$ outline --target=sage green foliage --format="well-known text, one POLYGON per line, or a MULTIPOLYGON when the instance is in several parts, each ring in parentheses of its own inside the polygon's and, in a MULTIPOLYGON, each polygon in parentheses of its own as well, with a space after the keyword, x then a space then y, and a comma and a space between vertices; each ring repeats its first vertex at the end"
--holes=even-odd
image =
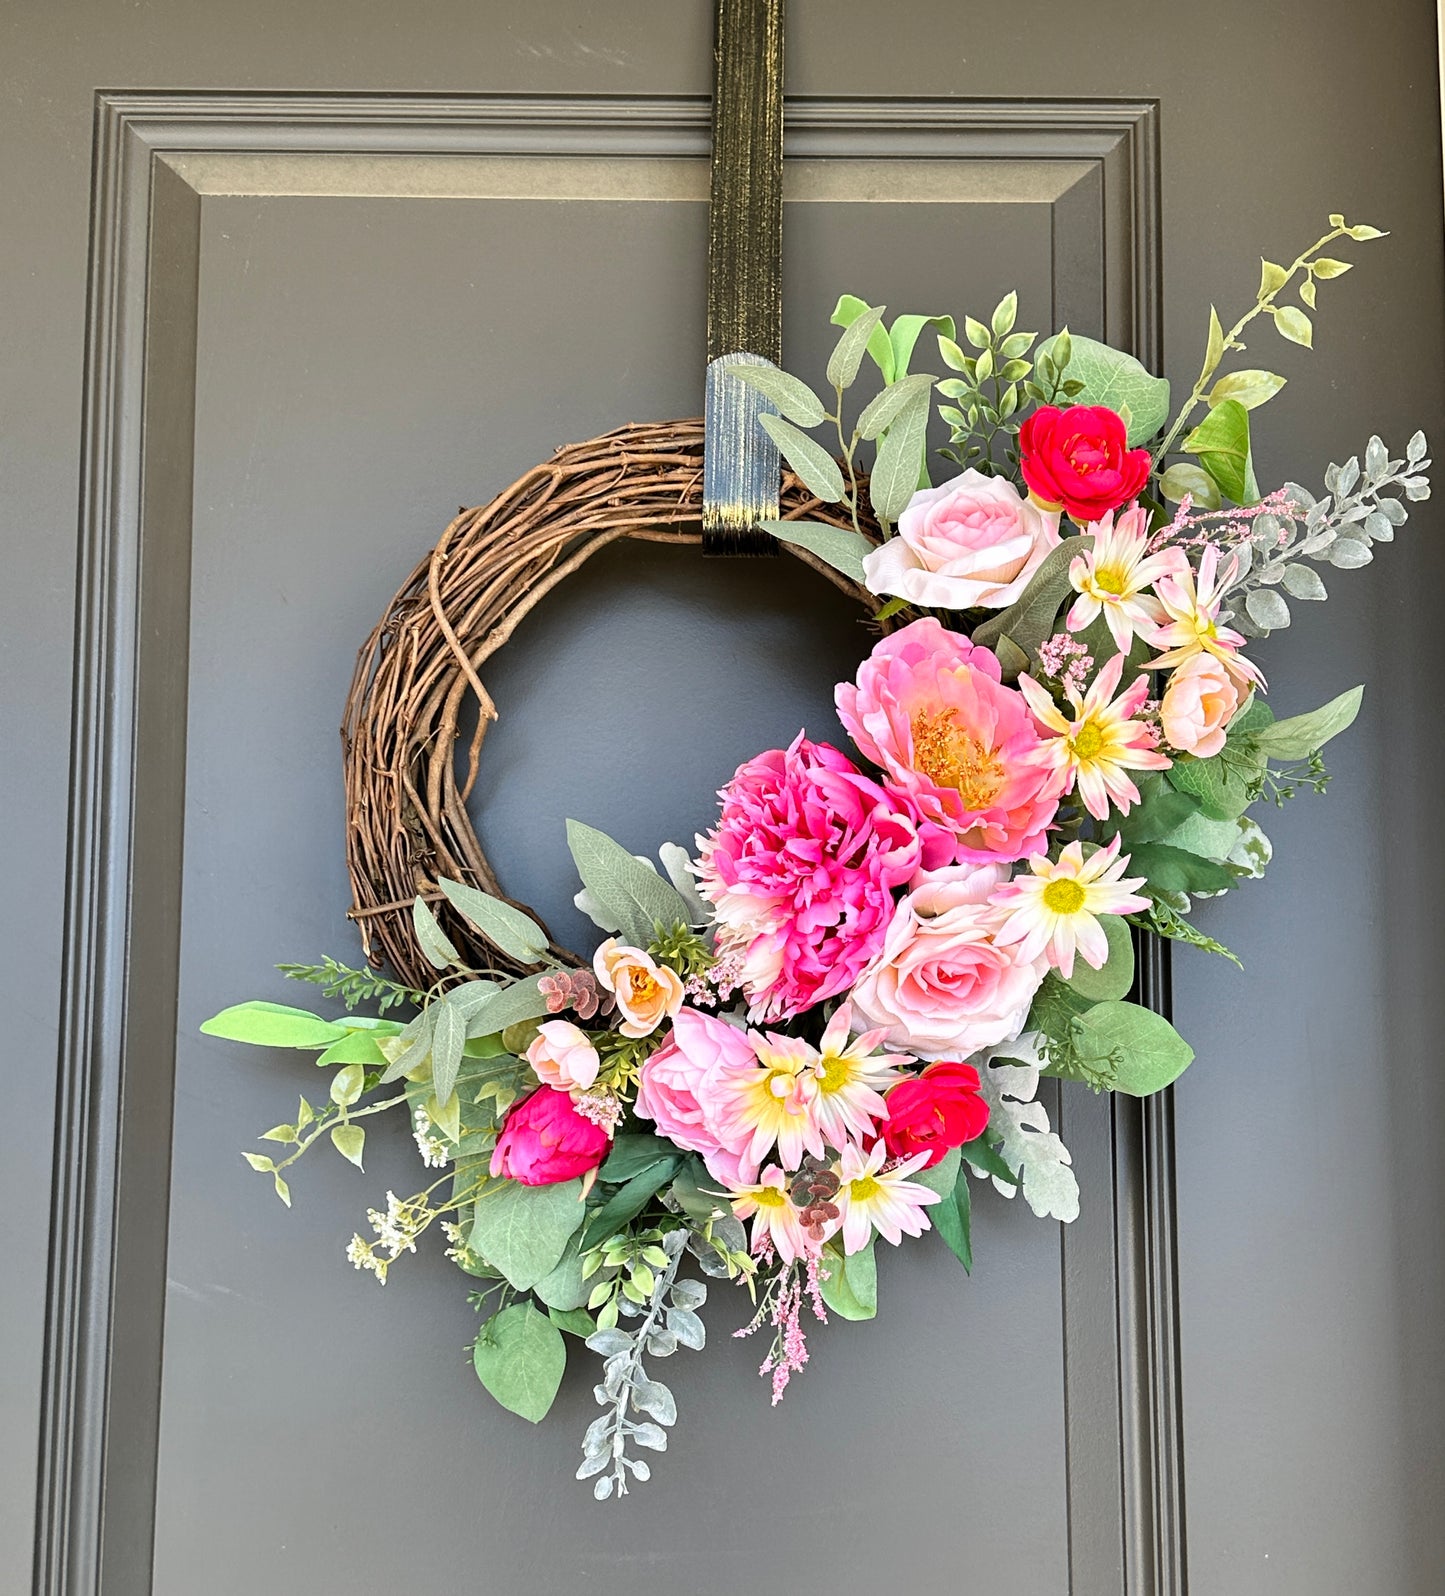
POLYGON ((863 559, 875 548, 874 543, 861 532, 817 522, 789 520, 762 520, 759 525, 781 541, 807 550, 850 579, 862 585, 864 579, 863 559))
POLYGON ((1306 759, 1350 726, 1357 716, 1363 697, 1363 685, 1340 695, 1315 711, 1266 725, 1250 734, 1253 748, 1268 760, 1295 761, 1306 759))
POLYGON ((418 945, 426 958, 438 970, 444 970, 461 965, 460 955, 446 935, 426 901, 419 894, 413 902, 413 923, 418 945))
POLYGON ((1109 943, 1109 956, 1104 966, 1096 971, 1081 959, 1076 959, 1072 976, 1068 984, 1077 995, 1091 1001, 1124 998, 1132 988, 1135 971, 1135 959, 1132 934, 1126 921, 1117 915, 1103 914, 1098 917, 1109 943))
POLYGON ((1153 376, 1135 357, 1091 338, 1063 333, 1039 346, 1039 357, 1051 356, 1059 367, 1067 366, 1069 380, 1065 391, 1074 404, 1109 407, 1126 417, 1128 445, 1136 448, 1156 435, 1169 416, 1170 386, 1167 379, 1153 376), (1067 337, 1068 360, 1063 360, 1059 344, 1067 337))
POLYGON ((971 1273, 972 1261, 971 1238, 971 1199, 960 1150, 952 1147, 938 1163, 915 1172, 912 1181, 940 1194, 942 1201, 929 1207, 927 1211, 931 1224, 967 1271, 971 1273))
POLYGON ((477 1200, 468 1245, 502 1272, 509 1283, 519 1291, 528 1291, 560 1264, 569 1238, 578 1230, 585 1216, 581 1180, 542 1186, 527 1186, 507 1179, 487 1185, 477 1200))
POLYGON ((682 1161, 680 1153, 673 1153, 643 1168, 611 1195, 589 1220, 583 1239, 584 1248, 595 1246, 621 1230, 644 1210, 655 1195, 670 1182, 682 1161))
POLYGON ((758 418, 760 424, 777 446, 781 454, 810 492, 825 503, 837 503, 845 498, 845 488, 842 473, 836 460, 824 447, 805 432, 780 417, 765 413, 758 418))
POLYGON ((1108 1061, 1111 1089, 1133 1096, 1146 1097, 1173 1083, 1194 1058, 1193 1049, 1165 1018, 1151 1010, 1126 1001, 1111 1000, 1094 1005, 1073 1021, 1072 1043, 1077 1053, 1097 1068, 1108 1061))
POLYGON ((990 647, 1005 637, 1032 662, 1037 660, 1039 647, 1053 634, 1060 609, 1073 592, 1068 573, 1071 561, 1093 548, 1093 536, 1068 536, 1046 555, 1017 601, 1007 609, 997 613, 974 629, 973 640, 977 646, 990 647))
POLYGON ((547 938, 541 927, 530 916, 495 896, 455 881, 440 878, 439 885, 452 906, 504 954, 525 963, 536 963, 546 955, 547 938))
POLYGON ((690 907, 674 887, 647 864, 640 861, 604 833, 570 818, 566 824, 568 843, 581 880, 605 915, 615 922, 613 928, 638 947, 646 946, 657 928, 690 923, 690 907))
POLYGON ((492 1316, 482 1325, 473 1348, 474 1367, 479 1380, 501 1406, 536 1424, 548 1413, 561 1384, 566 1362, 565 1344, 558 1328, 531 1303, 517 1303, 492 1316))
POLYGON ((874 1242, 871 1238, 865 1248, 845 1256, 831 1243, 824 1247, 821 1257, 819 1276, 822 1297, 828 1308, 843 1318, 855 1321, 867 1320, 877 1316, 877 1275, 874 1242))

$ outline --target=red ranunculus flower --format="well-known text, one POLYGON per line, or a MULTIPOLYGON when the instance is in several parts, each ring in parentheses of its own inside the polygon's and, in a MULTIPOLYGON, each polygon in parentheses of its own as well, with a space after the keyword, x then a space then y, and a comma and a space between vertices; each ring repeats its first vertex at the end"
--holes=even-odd
POLYGON ((604 1160, 612 1143, 608 1132, 578 1112, 568 1092, 544 1086, 510 1109, 489 1164, 492 1177, 507 1177, 525 1185, 545 1185, 563 1182, 588 1173, 604 1160))
POLYGON ((1064 410, 1042 405, 1025 420, 1019 432, 1022 474, 1034 497, 1050 508, 1062 507, 1077 524, 1088 525, 1137 497, 1148 479, 1151 458, 1148 449, 1128 449, 1125 423, 1119 413, 1106 407, 1078 405, 1064 410))
POLYGON ((929 1065, 919 1076, 899 1082, 886 1095, 888 1115, 882 1126, 883 1139, 890 1158, 904 1158, 923 1152, 930 1154, 925 1168, 941 1162, 951 1148, 971 1142, 984 1133, 989 1117, 988 1103, 979 1095, 980 1078, 976 1069, 960 1062, 942 1061, 929 1065))

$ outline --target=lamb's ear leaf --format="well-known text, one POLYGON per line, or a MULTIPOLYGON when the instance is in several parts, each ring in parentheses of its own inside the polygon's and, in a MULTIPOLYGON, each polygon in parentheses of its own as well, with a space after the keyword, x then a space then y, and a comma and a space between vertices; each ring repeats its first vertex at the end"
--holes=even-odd
POLYGON ((451 904, 479 931, 503 953, 524 963, 535 963, 546 953, 547 937, 541 927, 530 916, 499 898, 465 884, 442 878, 438 883, 451 904))

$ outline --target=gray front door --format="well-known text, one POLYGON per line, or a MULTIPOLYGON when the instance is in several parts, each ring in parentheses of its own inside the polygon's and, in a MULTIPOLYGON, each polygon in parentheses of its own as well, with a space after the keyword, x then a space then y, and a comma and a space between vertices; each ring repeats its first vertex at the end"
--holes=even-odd
MULTIPOLYGON (((540 1431, 494 1408, 465 1365, 475 1317, 441 1257, 408 1258, 384 1292, 345 1265, 344 1242, 415 1157, 402 1131, 372 1138, 367 1172, 303 1167, 288 1214, 235 1154, 305 1084, 294 1055, 248 1054, 196 1034, 203 1017, 246 995, 296 1000, 272 963, 356 954, 343 861, 336 728, 356 647, 458 505, 485 500, 562 442, 700 407, 710 5, 278 5, 13 5, 5 54, 4 417, 6 1000, 13 1026, 0 1135, 0 1200, 11 1217, 0 1347, 0 1590, 111 1596, 353 1592, 860 1593, 883 1586, 1110 1596, 1437 1592, 1445 1582, 1439 1357, 1445 1295, 1440 856, 1434 837, 1442 555, 1429 514, 1263 652, 1282 713, 1368 681, 1367 719, 1333 754, 1334 786, 1279 813, 1270 881, 1217 907, 1206 927, 1241 953, 1245 972, 1187 950, 1172 961, 1173 1009, 1200 1056, 1174 1096, 1143 1111, 1076 1094, 1064 1112, 1086 1206, 1067 1234, 1012 1203, 979 1201, 971 1280, 928 1247, 887 1259, 879 1319, 822 1332, 780 1412, 770 1412, 740 1302, 717 1302, 709 1351, 676 1374, 683 1419, 664 1469, 618 1511, 571 1481, 592 1375, 578 1368, 540 1431)), ((1261 477, 1310 481, 1377 431, 1393 442, 1442 417, 1441 188, 1434 10, 1423 0, 1324 8, 1314 0, 1190 7, 794 3, 790 9, 786 363, 817 370, 837 293, 958 316, 1019 287, 1023 322, 1107 336, 1187 385, 1211 301, 1248 303, 1257 256, 1304 246, 1336 208, 1393 230, 1343 284, 1260 432, 1261 477)), ((831 685, 857 661, 857 621, 831 589, 784 563, 726 565, 674 550, 602 557, 529 619, 488 681, 499 708, 476 812, 505 883, 579 943, 561 820, 578 814, 641 851, 696 830, 738 760, 798 729, 832 736, 831 685)))

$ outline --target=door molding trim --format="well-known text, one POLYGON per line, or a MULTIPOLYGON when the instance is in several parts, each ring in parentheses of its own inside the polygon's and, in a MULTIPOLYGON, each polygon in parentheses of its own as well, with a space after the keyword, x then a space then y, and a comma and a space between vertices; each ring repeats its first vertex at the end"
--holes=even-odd
MULTIPOLYGON (((707 99, 117 92, 96 95, 63 985, 34 1580, 38 1596, 96 1596, 151 1588, 180 926, 194 393, 201 207, 206 193, 231 193, 269 157, 446 158, 478 156, 706 159, 707 99)), ((1115 1194, 1062 1233, 1069 1563, 1074 1596, 1183 1596, 1185 1586, 1172 1105, 1168 1092, 1144 1103, 1106 1097, 1067 1106, 1067 1134, 1085 1189, 1115 1194), (1113 1257, 1113 1277, 1100 1279, 1099 1257, 1113 1257)), ((1146 101, 788 99, 785 150, 793 161, 939 162, 1082 163, 1053 205, 1056 317, 1132 350, 1157 371, 1163 349, 1158 104, 1146 101)), ((1168 1012, 1168 948, 1154 943, 1141 958, 1140 999, 1168 1012)))

